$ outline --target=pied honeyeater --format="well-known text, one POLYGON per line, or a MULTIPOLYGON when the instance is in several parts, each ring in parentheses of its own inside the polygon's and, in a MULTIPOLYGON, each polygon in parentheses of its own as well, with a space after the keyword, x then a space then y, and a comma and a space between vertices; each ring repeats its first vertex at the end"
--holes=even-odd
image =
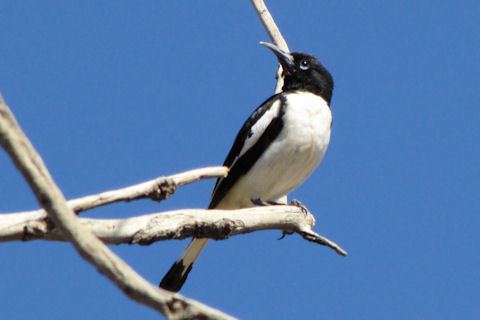
MULTIPOLYGON (((284 83, 281 92, 270 97, 257 108, 246 121, 238 133, 231 149, 223 165, 230 169, 227 177, 218 179, 213 191, 209 209, 236 209, 268 204, 276 204, 304 181, 313 171, 321 161, 329 145, 332 120, 330 105, 334 85, 332 76, 324 66, 312 55, 299 52, 288 53, 269 43, 260 43, 273 51, 282 67, 284 83)), ((181 289, 195 261, 207 243, 207 239, 194 238, 180 258, 173 265, 160 283, 160 287, 175 292, 181 289)))

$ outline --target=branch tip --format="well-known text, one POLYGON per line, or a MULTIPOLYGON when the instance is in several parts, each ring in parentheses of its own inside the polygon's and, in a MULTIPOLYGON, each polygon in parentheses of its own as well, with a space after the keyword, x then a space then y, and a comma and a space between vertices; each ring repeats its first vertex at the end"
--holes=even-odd
POLYGON ((342 256, 347 256, 347 252, 341 247, 337 244, 331 240, 321 235, 316 233, 311 230, 305 230, 298 232, 305 240, 319 244, 330 248, 336 252, 338 254, 342 256))

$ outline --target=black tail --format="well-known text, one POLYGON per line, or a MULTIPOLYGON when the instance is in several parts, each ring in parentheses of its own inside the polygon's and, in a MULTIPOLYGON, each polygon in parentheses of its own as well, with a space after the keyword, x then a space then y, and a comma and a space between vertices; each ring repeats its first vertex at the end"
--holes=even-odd
POLYGON ((207 243, 209 239, 202 239, 194 238, 184 252, 181 258, 176 261, 164 277, 161 282, 159 286, 164 289, 174 292, 179 291, 182 287, 188 276, 188 275, 192 268, 193 264, 207 243))
POLYGON ((192 268, 193 264, 190 264, 188 267, 184 265, 182 260, 175 262, 167 273, 163 278, 159 286, 164 289, 173 292, 178 292, 182 287, 188 276, 188 275, 192 268))

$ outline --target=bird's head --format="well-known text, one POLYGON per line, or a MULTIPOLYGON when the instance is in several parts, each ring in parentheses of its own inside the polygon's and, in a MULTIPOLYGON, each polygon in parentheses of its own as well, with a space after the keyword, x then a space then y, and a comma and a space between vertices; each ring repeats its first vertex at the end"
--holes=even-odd
POLYGON ((283 69, 284 84, 282 89, 283 91, 292 90, 305 90, 319 95, 328 103, 330 103, 334 85, 333 78, 327 69, 313 56, 309 54, 297 52, 288 53, 282 50, 273 44, 264 42, 259 43, 272 50, 277 57, 283 69))

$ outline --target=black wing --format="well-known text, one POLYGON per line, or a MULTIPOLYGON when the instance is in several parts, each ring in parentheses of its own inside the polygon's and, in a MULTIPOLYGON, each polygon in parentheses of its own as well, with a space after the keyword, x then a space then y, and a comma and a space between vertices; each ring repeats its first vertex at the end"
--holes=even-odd
POLYGON ((211 201, 209 205, 209 209, 215 208, 240 177, 247 173, 254 164, 280 132, 283 125, 282 117, 284 112, 283 108, 279 106, 279 112, 272 120, 263 132, 254 145, 244 152, 242 156, 238 158, 248 138, 252 136, 252 128, 257 122, 272 106, 280 98, 283 102, 283 97, 280 93, 270 97, 254 111, 244 124, 237 135, 234 143, 224 162, 224 166, 228 167, 230 171, 227 177, 218 179, 214 188, 211 201))

